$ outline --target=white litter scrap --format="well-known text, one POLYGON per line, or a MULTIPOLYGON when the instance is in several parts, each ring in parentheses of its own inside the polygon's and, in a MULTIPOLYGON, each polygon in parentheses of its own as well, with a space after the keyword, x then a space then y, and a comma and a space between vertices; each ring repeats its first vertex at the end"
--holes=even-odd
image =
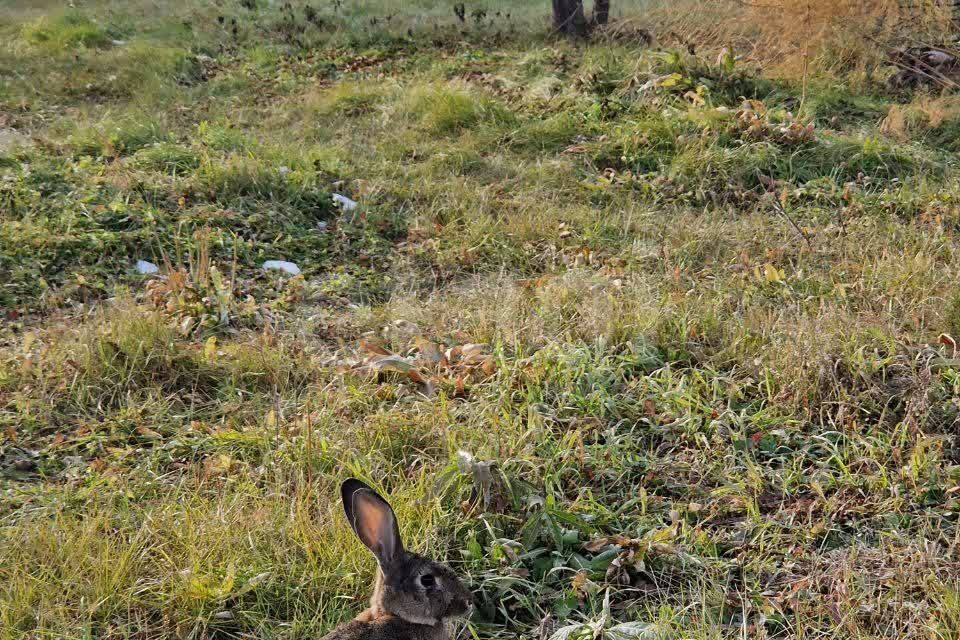
POLYGON ((347 197, 337 193, 333 193, 332 198, 335 204, 340 207, 343 211, 352 211, 358 206, 357 202, 347 197))
POLYGON ((159 273, 159 269, 158 265, 148 261, 144 260, 138 260, 135 265, 135 269, 141 274, 147 275, 159 273))
POLYGON ((262 268, 267 271, 272 270, 279 270, 291 275, 299 275, 301 272, 300 268, 294 263, 286 261, 274 260, 268 260, 263 263, 262 268))

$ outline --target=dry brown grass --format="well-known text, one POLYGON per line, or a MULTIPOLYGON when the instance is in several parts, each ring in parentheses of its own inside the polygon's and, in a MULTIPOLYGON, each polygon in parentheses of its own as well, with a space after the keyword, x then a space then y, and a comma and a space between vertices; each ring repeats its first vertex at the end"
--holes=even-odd
POLYGON ((848 72, 852 69, 868 71, 882 64, 889 48, 916 42, 939 42, 951 29, 952 3, 944 0, 786 0, 684 0, 680 2, 657 2, 645 18, 656 25, 659 39, 666 43, 679 43, 699 47, 732 47, 737 53, 789 77, 799 77, 809 73, 814 66, 818 71, 848 72))
POLYGON ((960 114, 960 100, 955 96, 937 96, 921 95, 908 104, 893 104, 879 127, 883 133, 904 140, 922 133, 935 129, 960 114))

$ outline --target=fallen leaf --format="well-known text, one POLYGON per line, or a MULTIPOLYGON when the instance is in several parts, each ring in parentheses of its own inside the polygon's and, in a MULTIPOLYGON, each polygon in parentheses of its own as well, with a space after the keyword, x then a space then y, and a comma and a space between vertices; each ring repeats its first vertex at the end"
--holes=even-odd
POLYGON ((368 352, 386 356, 393 355, 389 351, 379 344, 368 339, 362 339, 360 342, 360 348, 368 352))
POLYGON ((140 426, 136 428, 137 435, 138 434, 149 439, 158 440, 162 439, 162 435, 146 426, 140 426))
POLYGON ((645 399, 643 402, 643 408, 646 415, 651 418, 652 418, 657 416, 655 405, 653 401, 649 399, 645 399))
POLYGON ((595 553, 603 549, 611 544, 611 539, 607 537, 601 537, 589 541, 583 544, 583 549, 588 552, 595 553))
POLYGON ((477 344, 467 344, 462 346, 461 352, 463 359, 465 365, 475 365, 482 364, 483 360, 487 357, 485 351, 485 345, 477 344))
POLYGON ((392 323, 393 327, 401 331, 412 335, 416 335, 420 333, 420 328, 414 323, 403 319, 399 319, 392 323))
POLYGON ((493 375, 496 370, 496 365, 494 359, 491 357, 487 357, 483 362, 481 366, 482 371, 487 375, 493 375))
POLYGON ((192 316, 185 316, 181 322, 179 328, 180 333, 184 336, 188 335, 191 331, 196 321, 192 316))
POLYGON ((766 263, 764 266, 764 277, 767 282, 779 282, 783 280, 783 272, 770 263, 766 263))
POLYGON ((211 336, 205 341, 204 348, 204 355, 205 359, 211 361, 215 360, 217 344, 217 340, 215 336, 211 336))
POLYGON ((422 384, 426 383, 426 378, 415 368, 411 368, 407 373, 407 377, 413 381, 422 384))
POLYGON ((204 462, 204 475, 208 477, 219 475, 229 472, 234 462, 232 458, 225 454, 219 454, 207 458, 204 462))
POLYGON ((612 626, 605 631, 605 637, 611 640, 652 640, 663 637, 664 629, 661 625, 654 623, 635 621, 629 621, 612 626))
POLYGON ((957 343, 955 339, 949 334, 943 333, 938 338, 939 343, 949 347, 955 351, 957 348, 957 343))
POLYGON ((367 366, 371 371, 382 372, 392 371, 404 374, 408 374, 413 369, 413 365, 401 356, 393 355, 378 355, 370 358, 367 362, 367 366))
POLYGON ((689 100, 698 106, 702 106, 706 103, 704 99, 699 93, 692 91, 688 91, 684 94, 684 98, 689 100))
POLYGON ((438 345, 421 337, 417 337, 414 341, 414 348, 418 350, 421 359, 432 365, 442 365, 444 358, 444 353, 438 345))

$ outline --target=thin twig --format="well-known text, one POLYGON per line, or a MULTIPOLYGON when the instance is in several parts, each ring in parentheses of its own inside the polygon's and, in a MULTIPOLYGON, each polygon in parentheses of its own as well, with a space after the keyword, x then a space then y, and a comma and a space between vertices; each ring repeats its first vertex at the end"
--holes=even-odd
POLYGON ((772 200, 775 208, 793 227, 802 238, 812 252, 813 248, 812 243, 808 235, 786 210, 774 192, 772 200))

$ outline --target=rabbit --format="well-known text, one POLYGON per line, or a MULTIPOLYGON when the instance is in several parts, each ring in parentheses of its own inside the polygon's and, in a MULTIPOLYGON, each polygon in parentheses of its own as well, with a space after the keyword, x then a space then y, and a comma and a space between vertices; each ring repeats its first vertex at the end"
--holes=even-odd
POLYGON ((340 626, 324 636, 322 640, 453 640, 453 619, 466 615, 471 605, 471 594, 449 567, 405 550, 403 546, 394 512, 386 500, 361 481, 352 478, 342 482, 341 493, 346 517, 357 536, 374 555, 379 565, 369 608, 353 620, 340 626))

